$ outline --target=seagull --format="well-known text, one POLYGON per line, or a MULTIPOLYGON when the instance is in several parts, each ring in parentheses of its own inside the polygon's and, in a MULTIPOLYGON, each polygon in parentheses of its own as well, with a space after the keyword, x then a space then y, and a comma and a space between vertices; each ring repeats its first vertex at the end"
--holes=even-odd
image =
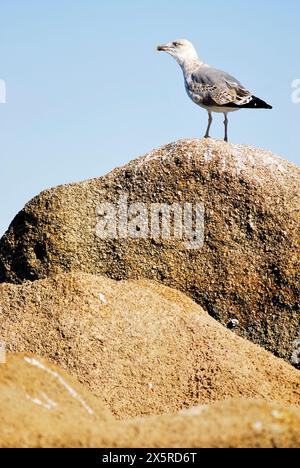
POLYGON ((166 52, 172 56, 178 63, 182 69, 184 76, 186 90, 189 97, 199 106, 207 110, 208 114, 208 125, 204 138, 210 138, 209 134, 212 122, 212 112, 223 113, 225 118, 224 122, 225 130, 225 136, 224 140, 228 143, 228 113, 244 109, 273 109, 270 105, 253 95, 236 79, 232 76, 223 71, 211 67, 200 60, 196 50, 192 43, 185 39, 180 39, 173 42, 158 46, 156 50, 166 52))

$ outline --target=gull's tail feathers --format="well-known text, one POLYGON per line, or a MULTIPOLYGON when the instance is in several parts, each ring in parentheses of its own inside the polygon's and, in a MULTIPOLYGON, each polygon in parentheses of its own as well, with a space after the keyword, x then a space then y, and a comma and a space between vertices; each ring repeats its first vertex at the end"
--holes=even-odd
POLYGON ((264 101, 259 98, 255 97, 257 96, 252 96, 252 100, 248 103, 244 105, 239 106, 237 106, 241 108, 260 109, 273 109, 273 107, 264 101))

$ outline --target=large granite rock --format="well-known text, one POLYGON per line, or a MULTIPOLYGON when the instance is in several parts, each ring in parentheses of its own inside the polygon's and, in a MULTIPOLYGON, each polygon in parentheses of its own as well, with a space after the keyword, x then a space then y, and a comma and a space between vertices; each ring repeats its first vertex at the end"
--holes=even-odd
POLYGON ((6 363, 0 363, 0 448, 38 447, 61 446, 65 447, 74 445, 83 447, 89 444, 96 425, 100 427, 109 421, 113 420, 112 416, 104 404, 62 370, 41 358, 28 354, 20 354, 16 355, 8 355, 6 363))
POLYGON ((162 448, 176 447, 189 448, 298 448, 300 440, 300 408, 280 405, 276 402, 239 399, 224 401, 209 405, 194 408, 184 414, 163 416, 147 418, 127 424, 128 430, 122 431, 118 438, 118 445, 124 447, 140 447, 145 448, 149 447, 162 448))
POLYGON ((182 409, 229 398, 254 398, 271 400, 294 405, 300 405, 300 385, 299 372, 281 359, 229 331, 203 311, 201 307, 183 294, 159 284, 154 284, 144 280, 118 282, 108 278, 79 273, 71 273, 19 285, 0 284, 0 340, 5 341, 8 352, 29 352, 42 356, 59 365, 102 399, 116 417, 121 418, 176 412, 182 409))
MULTIPOLYGON (((170 144, 115 170, 106 176, 81 183, 62 186, 44 192, 27 204, 14 220, 0 243, 0 281, 17 283, 43 278, 60 272, 81 271, 88 273, 106 275, 114 279, 145 278, 156 280, 183 291, 193 298, 212 316, 225 325, 238 325, 234 331, 289 361, 296 354, 292 344, 299 336, 299 251, 299 209, 300 185, 299 168, 265 151, 245 146, 237 146, 215 141, 193 140, 170 144), (129 202, 145 202, 149 210, 153 203, 203 203, 205 211, 205 232, 204 245, 197 249, 187 248, 187 243, 177 239, 99 239, 99 206, 105 202, 116 203, 127 194, 129 202)), ((145 224, 134 234, 145 235, 145 224)))
POLYGON ((0 381, 0 448, 59 447, 96 447, 145 447, 149 448, 176 447, 198 448, 207 447, 239 447, 298 448, 300 441, 300 412, 299 408, 266 401, 238 399, 195 408, 181 414, 168 415, 117 422, 101 401, 84 389, 73 379, 60 369, 41 358, 27 354, 23 355, 8 355, 6 364, 1 364, 0 381))

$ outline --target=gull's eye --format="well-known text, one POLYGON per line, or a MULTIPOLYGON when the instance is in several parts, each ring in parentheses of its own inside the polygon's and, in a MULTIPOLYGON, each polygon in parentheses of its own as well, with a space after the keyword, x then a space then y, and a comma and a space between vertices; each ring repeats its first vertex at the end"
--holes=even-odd
POLYGON ((180 46, 180 43, 178 42, 173 42, 174 47, 176 47, 180 46))

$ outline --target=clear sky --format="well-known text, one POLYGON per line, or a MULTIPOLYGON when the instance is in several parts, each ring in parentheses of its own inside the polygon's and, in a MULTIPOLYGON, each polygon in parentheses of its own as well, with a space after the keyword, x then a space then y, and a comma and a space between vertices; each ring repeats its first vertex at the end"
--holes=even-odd
MULTIPOLYGON (((7 92, 7 104, 0 104, 0 236, 23 205, 41 190, 63 183, 73 182, 101 175, 154 148, 178 139, 203 137, 207 121, 206 112, 195 105, 186 97, 181 72, 175 61, 165 54, 158 54, 155 49, 156 44, 179 38, 187 38, 193 41, 202 59, 211 65, 225 70, 234 75, 255 94, 274 105, 274 111, 243 111, 230 115, 230 140, 234 143, 245 143, 266 148, 293 162, 300 163, 300 105, 292 102, 292 82, 300 77, 300 4, 299 0, 143 0, 0 0, 0 79, 5 80, 7 92)), ((222 115, 215 117, 211 135, 221 139, 223 132, 222 115)))

